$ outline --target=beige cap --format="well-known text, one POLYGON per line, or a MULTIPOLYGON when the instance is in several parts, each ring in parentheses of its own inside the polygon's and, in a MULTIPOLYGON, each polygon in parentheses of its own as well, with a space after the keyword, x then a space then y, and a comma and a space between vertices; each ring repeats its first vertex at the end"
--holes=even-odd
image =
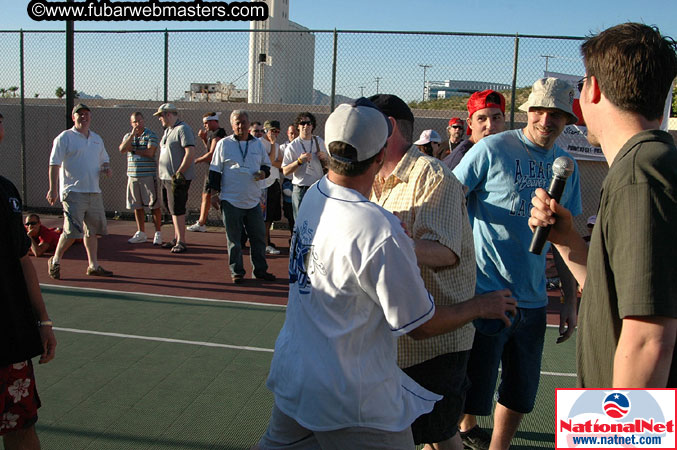
POLYGON ((538 79, 533 85, 532 90, 527 101, 518 108, 522 111, 528 112, 530 108, 536 107, 547 108, 555 108, 565 112, 568 116, 567 124, 569 125, 577 123, 579 119, 573 112, 574 94, 574 87, 564 80, 552 77, 538 79))
POLYGON ((158 116, 165 112, 169 112, 176 113, 178 112, 176 106, 171 103, 164 103, 158 107, 158 110, 152 115, 154 116, 158 116))

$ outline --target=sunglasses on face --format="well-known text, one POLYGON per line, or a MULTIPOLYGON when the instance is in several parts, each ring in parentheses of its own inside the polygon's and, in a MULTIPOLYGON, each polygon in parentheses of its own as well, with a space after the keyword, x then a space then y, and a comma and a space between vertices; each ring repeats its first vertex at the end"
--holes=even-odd
POLYGON ((586 77, 584 77, 577 82, 577 86, 579 93, 582 92, 583 87, 586 79, 587 79, 587 75, 586 77))
POLYGON ((29 221, 24 224, 27 226, 33 226, 38 224, 40 222, 34 221, 29 221))
POLYGON ((299 125, 304 126, 310 125, 313 123, 310 121, 301 121, 300 120, 299 125))
POLYGON ((451 128, 456 129, 461 129, 462 127, 463 126, 456 125, 452 125, 451 128))

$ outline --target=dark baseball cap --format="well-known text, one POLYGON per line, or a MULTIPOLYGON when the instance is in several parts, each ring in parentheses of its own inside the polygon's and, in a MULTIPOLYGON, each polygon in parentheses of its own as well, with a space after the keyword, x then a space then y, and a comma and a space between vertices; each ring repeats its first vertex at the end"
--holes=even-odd
POLYGON ((76 105, 75 105, 72 110, 72 114, 74 114, 80 111, 81 110, 86 110, 91 112, 90 108, 85 105, 86 104, 80 103, 76 105))
POLYGON ((404 101, 395 95, 387 94, 378 94, 370 97, 369 100, 375 104, 385 115, 395 118, 397 120, 404 120, 414 123, 414 117, 412 111, 404 101))

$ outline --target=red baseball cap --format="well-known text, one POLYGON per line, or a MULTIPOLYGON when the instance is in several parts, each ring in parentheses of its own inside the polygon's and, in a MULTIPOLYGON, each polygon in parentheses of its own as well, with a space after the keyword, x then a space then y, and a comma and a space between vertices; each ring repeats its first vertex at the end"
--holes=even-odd
POLYGON ((471 95, 467 103, 468 115, 470 119, 476 111, 486 108, 499 108, 504 115, 505 113, 505 97, 500 93, 493 90, 483 90, 485 91, 476 92, 471 95), (486 98, 492 94, 496 94, 500 100, 500 103, 490 102, 486 98))
POLYGON ((457 124, 463 125, 463 121, 459 118, 457 117, 453 117, 455 118, 451 118, 448 123, 448 126, 451 126, 457 124))

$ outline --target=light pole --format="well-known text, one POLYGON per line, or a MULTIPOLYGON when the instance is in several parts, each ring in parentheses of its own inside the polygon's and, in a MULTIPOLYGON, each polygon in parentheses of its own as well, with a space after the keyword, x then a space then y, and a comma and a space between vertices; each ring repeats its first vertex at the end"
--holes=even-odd
POLYGON ((361 91, 360 97, 364 97, 364 90, 365 86, 359 86, 359 87, 361 91))
POLYGON ((376 85, 376 95, 380 94, 379 93, 379 83, 382 78, 383 77, 375 77, 376 85))
POLYGON ((425 101, 426 87, 426 73, 427 69, 432 67, 431 65, 421 64, 418 65, 423 68, 423 96, 422 101, 425 101))
POLYGON ((545 71, 544 75, 547 74, 548 70, 548 63, 550 58, 556 58, 556 56, 554 55, 541 55, 539 56, 545 58, 545 71))

